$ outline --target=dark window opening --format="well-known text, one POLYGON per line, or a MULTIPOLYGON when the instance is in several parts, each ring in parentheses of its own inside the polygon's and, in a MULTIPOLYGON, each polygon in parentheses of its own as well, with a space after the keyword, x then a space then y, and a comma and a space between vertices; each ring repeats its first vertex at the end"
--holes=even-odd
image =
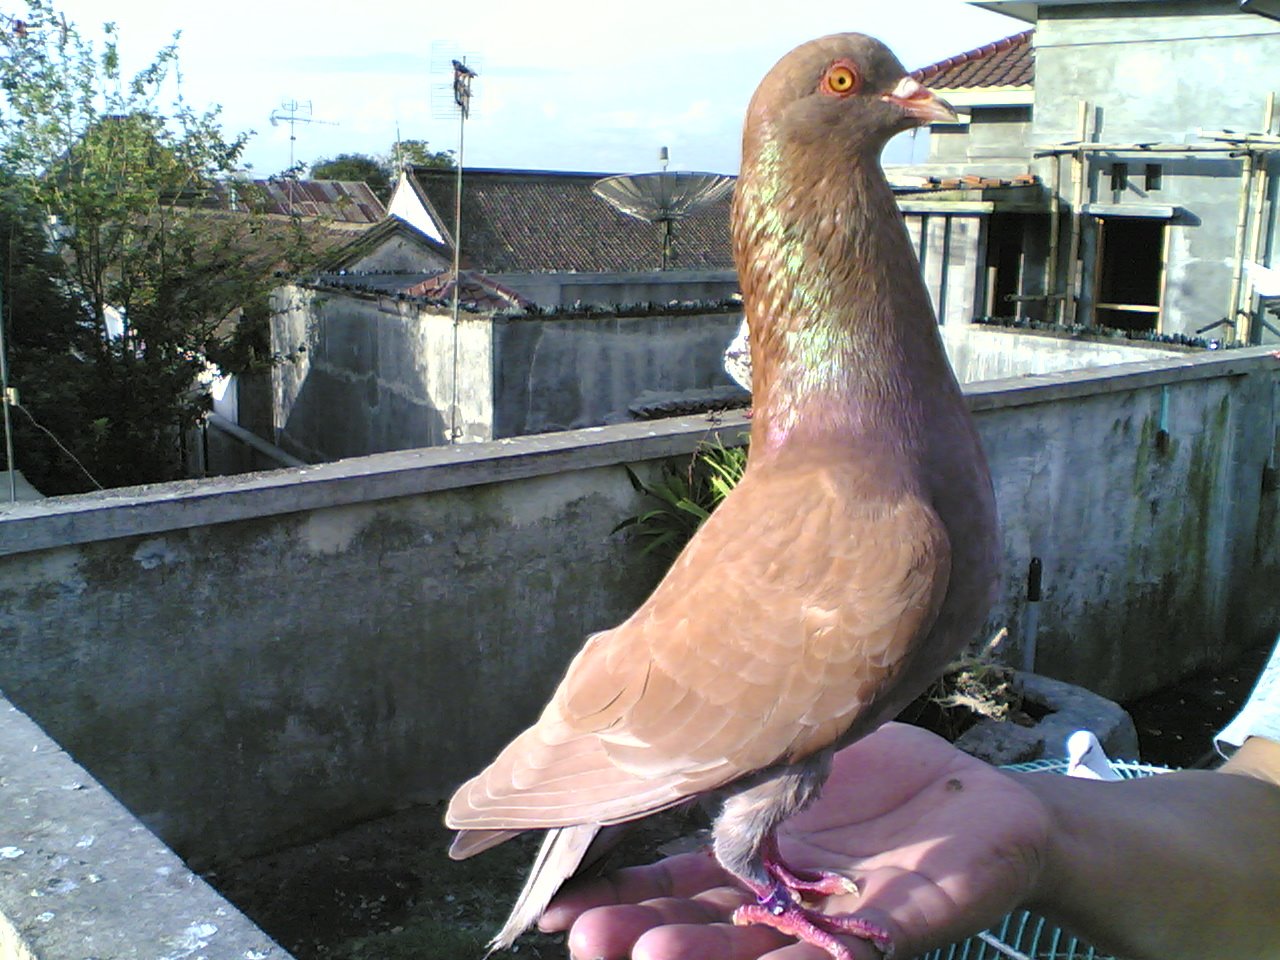
POLYGON ((1115 163, 1111 165, 1110 176, 1110 188, 1113 193, 1121 193, 1128 187, 1128 165, 1125 163, 1115 163))
POLYGON ((1161 164, 1152 163, 1145 166, 1144 180, 1144 184, 1146 191, 1151 192, 1162 190, 1162 180, 1163 172, 1161 164))
POLYGON ((1099 234, 1096 285, 1095 322, 1101 325, 1134 331, 1154 331, 1158 329, 1165 222, 1161 220, 1110 217, 1096 221, 1099 234))
POLYGON ((989 316, 999 318, 1015 318, 1022 314, 1016 299, 1019 292, 1025 242, 1025 223, 1022 214, 997 214, 989 217, 986 249, 986 296, 985 311, 989 316))

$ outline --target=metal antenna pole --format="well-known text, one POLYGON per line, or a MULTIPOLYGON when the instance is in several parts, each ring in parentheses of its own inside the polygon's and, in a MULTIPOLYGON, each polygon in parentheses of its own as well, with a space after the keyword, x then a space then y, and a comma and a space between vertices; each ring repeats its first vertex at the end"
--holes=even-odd
POLYGON ((477 74, 456 58, 452 63, 454 74, 453 91, 459 115, 459 145, 455 179, 455 212, 453 246, 452 345, 452 401, 450 407, 450 427, 449 444, 456 444, 460 438, 460 428, 458 422, 459 390, 458 366, 459 354, 460 298, 461 279, 460 274, 461 227, 462 219, 462 184, 465 142, 465 122, 468 117, 471 93, 470 88, 471 81, 477 74))
POLYGON ((288 123, 290 134, 290 151, 287 190, 288 214, 291 218, 295 212, 295 185, 297 178, 295 168, 296 124, 301 123, 313 123, 337 126, 335 122, 319 120, 312 116, 312 106, 310 101, 302 102, 292 99, 281 102, 281 110, 273 110, 269 117, 270 123, 274 126, 283 121, 288 123), (303 108, 307 111, 306 115, 299 113, 303 108))

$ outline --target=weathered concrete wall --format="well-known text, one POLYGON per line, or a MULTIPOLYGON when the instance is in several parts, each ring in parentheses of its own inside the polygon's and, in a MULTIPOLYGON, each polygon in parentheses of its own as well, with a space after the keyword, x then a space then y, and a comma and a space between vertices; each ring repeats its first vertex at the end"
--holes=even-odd
POLYGON ((1219 661, 1271 636, 1280 622, 1280 592, 1272 587, 1280 570, 1276 515, 1280 500, 1274 481, 1280 408, 1280 363, 1256 351, 1214 354, 1029 378, 1020 391, 996 382, 968 388, 995 479, 1004 543, 1006 580, 1004 598, 994 611, 992 627, 1008 626, 1017 655, 1034 643, 1037 670, 1085 685, 1115 699, 1127 699, 1160 686, 1206 662, 1219 661), (1025 588, 1032 558, 1041 559, 1043 596, 1031 618, 1025 588))
MULTIPOLYGON (((180 853, 202 860, 259 850, 447 791, 535 714, 564 664, 589 632, 622 620, 653 584, 657 572, 609 530, 639 506, 620 464, 651 470, 665 457, 688 454, 713 427, 702 417, 398 453, 270 473, 54 499, 0 509, 0 687, 180 853)), ((1024 579, 1032 556, 1044 563, 1044 597, 1038 607, 1037 666, 1118 699, 1150 689, 1196 665, 1274 636, 1280 617, 1276 426, 1280 365, 1262 350, 1249 350, 976 385, 969 392, 993 467, 1005 539, 1005 591, 990 625, 1011 627, 1014 658, 1028 641, 1024 579)), ((730 442, 746 428, 739 415, 715 427, 730 442)))
POLYGON ((655 573, 609 530, 638 505, 620 464, 693 448, 706 426, 695 422, 678 434, 631 426, 625 436, 565 434, 539 440, 422 450, 321 466, 58 500, 52 509, 21 514, 6 508, 0 536, 0 687, 182 854, 203 860, 271 846, 386 811, 397 801, 437 795, 536 711, 568 657, 589 633, 619 621, 640 602, 655 573))
POLYGON ((1188 355, 1158 346, 1142 346, 1124 339, 1111 342, 1099 340, 1071 339, 1036 333, 1023 333, 1003 328, 966 324, 942 326, 941 330, 948 356, 959 380, 964 384, 1151 360, 1165 360, 1188 355))
POLYGON ((733 384, 723 367, 723 354, 742 320, 739 313, 718 313, 693 315, 494 320, 494 436, 508 437, 629 420, 628 405, 644 392, 678 392, 733 384))
POLYGON ((459 395, 457 415, 461 441, 476 441, 628 420, 627 406, 644 392, 693 390, 732 384, 722 365, 722 353, 736 331, 740 316, 728 313, 621 316, 602 314, 585 317, 557 316, 514 319, 464 312, 459 323, 456 372, 452 317, 448 312, 416 302, 341 291, 293 288, 281 293, 282 308, 273 319, 273 350, 289 358, 273 370, 276 445, 306 461, 313 462, 447 443, 455 378, 459 395))
POLYGON ((489 317, 463 312, 458 325, 456 359, 453 322, 449 312, 387 297, 288 287, 278 292, 279 306, 273 318, 272 349, 288 358, 272 370, 276 442, 282 449, 310 462, 446 443, 455 418, 462 440, 482 440, 492 438, 491 341, 489 317))
MULTIPOLYGON (((973 165, 978 164, 985 175, 1001 175, 1001 173, 987 174, 987 164, 1008 163, 1015 172, 1007 175, 1012 176, 1026 170, 1027 145, 1031 131, 1031 107, 1022 104, 998 107, 979 106, 972 109, 968 123, 940 124, 929 127, 929 175, 974 173, 973 165)), ((945 98, 948 92, 940 91, 945 98)))

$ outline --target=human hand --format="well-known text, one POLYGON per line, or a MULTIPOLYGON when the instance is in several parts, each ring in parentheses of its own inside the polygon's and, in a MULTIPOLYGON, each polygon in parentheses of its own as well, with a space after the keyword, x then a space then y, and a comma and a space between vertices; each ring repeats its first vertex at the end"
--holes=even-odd
MULTIPOLYGON (((913 726, 890 724, 838 753, 821 796, 806 811, 784 824, 777 833, 783 857, 792 868, 836 871, 856 881, 859 893, 826 898, 817 904, 827 913, 853 913, 889 930, 899 956, 908 957, 969 935, 992 924, 1032 894, 1049 834, 1049 813, 1039 799, 1014 778, 959 751, 939 737, 913 726)), ((824 952, 760 926, 734 927, 727 922, 734 908, 753 899, 707 853, 693 853, 634 868, 564 891, 551 905, 538 925, 547 932, 569 930, 570 956, 592 960, 682 960, 709 957, 782 960, 827 960, 824 952)), ((878 957, 873 946, 851 937, 846 942, 857 956, 878 957)))

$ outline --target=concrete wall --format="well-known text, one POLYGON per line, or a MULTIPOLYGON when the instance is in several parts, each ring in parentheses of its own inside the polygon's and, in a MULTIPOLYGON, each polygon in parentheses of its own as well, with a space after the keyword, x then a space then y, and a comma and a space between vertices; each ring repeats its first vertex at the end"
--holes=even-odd
POLYGON ((722 353, 736 331, 740 316, 731 312, 671 315, 506 318, 462 312, 455 355, 452 316, 441 308, 391 297, 294 287, 280 293, 282 308, 273 319, 273 350, 291 358, 273 369, 276 444, 308 463, 447 443, 456 366, 457 417, 461 441, 474 441, 628 420, 627 406, 645 391, 687 391, 731 384, 722 366, 722 353))
POLYGON ((489 317, 463 312, 457 332, 457 404, 454 410, 454 327, 449 312, 393 298, 292 287, 279 292, 280 307, 273 316, 273 350, 290 358, 273 369, 275 441, 282 449, 310 462, 446 443, 455 418, 462 439, 480 440, 492 438, 491 341, 489 317))
POLYGON ((741 314, 724 312, 703 314, 509 319, 495 318, 493 329, 494 375, 494 436, 507 437, 630 420, 628 405, 645 392, 679 392, 731 385, 723 366, 723 353, 739 327, 741 314))
POLYGON ((929 133, 929 166, 935 172, 974 173, 974 163, 985 173, 987 163, 1007 162, 1022 168, 1017 172, 1025 172, 1027 151, 1031 130, 1031 106, 975 107, 965 123, 933 125, 929 133))
MULTIPOLYGON (((723 368, 723 352, 739 327, 738 313, 626 315, 510 317, 462 313, 457 348, 458 421, 463 441, 485 440, 627 421, 629 405, 643 394, 704 390, 732 384, 723 368)), ((411 301, 348 292, 295 288, 281 297, 289 306, 274 318, 273 350, 291 358, 272 370, 276 445, 304 461, 313 462, 447 443, 454 370, 453 324, 449 313, 411 301)), ((907 221, 918 243, 925 241, 924 270, 937 304, 949 320, 942 328, 961 381, 1023 375, 1161 356, 1158 349, 1011 333, 969 325, 979 293, 974 284, 980 218, 931 216, 907 221), (945 303, 940 293, 945 246, 948 279, 945 303), (950 221, 951 242, 943 243, 940 233, 950 221)))
POLYGON ((1076 339, 1037 333, 1025 333, 1005 328, 967 324, 963 325, 944 325, 941 329, 948 356, 960 382, 965 384, 1073 370, 1080 370, 1148 360, 1169 360, 1187 354, 1159 346, 1141 346, 1132 341, 1122 340, 1115 341, 1076 339))
MULTIPOLYGON (((685 456, 715 429, 731 443, 747 425, 734 414, 715 427, 698 417, 381 455, 300 469, 55 499, 0 509, 0 687, 164 839, 198 862, 269 848, 447 791, 535 714, 567 659, 589 633, 622 620, 654 583, 658 571, 610 529, 639 506, 621 464, 651 472, 667 456, 685 456)), ((1038 668, 1121 699, 1274 635, 1280 618, 1280 498, 1275 477, 1280 364, 1256 349, 971 386, 970 397, 995 475, 1005 541, 1005 586, 989 627, 1009 626, 1014 659, 1028 642, 1025 575, 1032 556, 1044 563, 1044 593, 1036 638, 1038 668)))

